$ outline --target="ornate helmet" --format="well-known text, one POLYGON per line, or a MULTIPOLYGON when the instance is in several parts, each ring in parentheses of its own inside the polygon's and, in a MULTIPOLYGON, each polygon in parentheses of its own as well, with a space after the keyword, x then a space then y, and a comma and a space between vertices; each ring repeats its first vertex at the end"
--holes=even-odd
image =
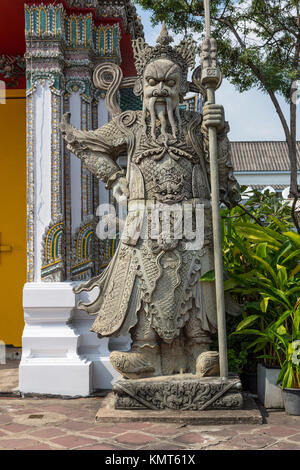
POLYGON ((166 27, 165 22, 163 22, 161 32, 156 41, 158 45, 154 47, 147 44, 142 37, 132 41, 136 69, 137 71, 137 78, 134 89, 134 93, 137 95, 141 95, 143 90, 143 74, 146 67, 152 61, 163 58, 170 60, 175 63, 180 67, 182 73, 181 88, 180 92, 183 96, 187 92, 188 86, 187 80, 188 68, 195 66, 196 42, 191 38, 184 39, 176 46, 172 48, 169 44, 174 40, 169 34, 166 27))

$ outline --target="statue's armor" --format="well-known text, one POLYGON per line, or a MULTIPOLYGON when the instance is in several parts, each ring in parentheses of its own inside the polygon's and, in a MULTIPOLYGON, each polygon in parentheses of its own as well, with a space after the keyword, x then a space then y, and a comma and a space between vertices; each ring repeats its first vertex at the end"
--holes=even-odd
MULTIPOLYGON (((81 158, 89 169, 109 186, 120 176, 120 169, 115 162, 118 155, 127 148, 128 155, 127 177, 129 185, 129 195, 128 214, 123 234, 113 259, 104 272, 84 285, 87 290, 95 286, 101 288, 97 300, 84 308, 91 314, 97 314, 92 330, 100 336, 114 336, 125 335, 137 324, 140 311, 146 318, 143 324, 150 326, 164 343, 170 343, 180 336, 181 331, 191 317, 200 320, 202 331, 212 333, 216 328, 216 312, 213 282, 199 282, 200 276, 213 268, 211 213, 207 152, 204 137, 201 133, 201 116, 197 113, 181 111, 182 133, 178 140, 170 138, 168 143, 154 141, 149 135, 144 133, 141 121, 141 112, 128 111, 117 116, 109 123, 96 131, 84 132, 73 129, 73 139, 69 138, 69 149, 81 158), (199 249, 186 249, 186 240, 165 239, 161 233, 154 240, 150 232, 152 203, 167 204, 170 208, 176 204, 181 206, 188 205, 194 210, 197 204, 204 204, 204 245, 199 249), (141 221, 147 223, 148 237, 136 236, 136 229, 141 221), (147 208, 143 213, 142 206, 147 208)), ((220 185, 222 195, 229 193, 228 185, 236 182, 230 175, 230 158, 228 141, 225 133, 219 137, 220 185)), ((139 340, 141 348, 147 344, 147 333, 144 340, 139 340)))
POLYGON ((145 191, 144 195, 145 199, 153 199, 163 203, 177 203, 197 197, 207 198, 207 190, 203 186, 202 191, 196 195, 192 188, 193 172, 195 165, 199 166, 197 155, 189 148, 181 143, 182 147, 185 151, 183 156, 176 155, 171 151, 166 150, 158 156, 160 158, 154 159, 152 155, 143 154, 138 153, 136 158, 133 158, 133 162, 139 169, 142 174, 144 181, 145 191))

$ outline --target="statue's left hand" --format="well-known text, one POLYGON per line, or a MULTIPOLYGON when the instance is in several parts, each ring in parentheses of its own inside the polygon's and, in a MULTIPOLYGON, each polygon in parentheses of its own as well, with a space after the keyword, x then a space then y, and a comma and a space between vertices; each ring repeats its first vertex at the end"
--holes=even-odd
POLYGON ((218 133, 220 133, 224 130, 225 124, 225 120, 224 109, 222 105, 214 104, 210 104, 208 103, 204 105, 203 110, 203 122, 202 124, 205 129, 207 129, 210 127, 214 127, 216 128, 218 133))

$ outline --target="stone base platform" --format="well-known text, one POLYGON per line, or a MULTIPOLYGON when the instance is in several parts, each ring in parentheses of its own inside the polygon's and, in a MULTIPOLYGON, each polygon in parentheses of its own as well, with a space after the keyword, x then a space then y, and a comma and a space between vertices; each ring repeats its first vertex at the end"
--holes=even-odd
POLYGON ((211 410, 197 411, 163 410, 116 410, 114 406, 114 394, 110 393, 103 401, 103 405, 99 410, 96 416, 96 420, 99 424, 108 423, 150 422, 153 423, 171 423, 191 425, 221 425, 240 424, 259 425, 263 424, 263 418, 255 402, 251 397, 245 396, 242 409, 229 410, 231 409, 219 410, 215 409, 211 410))
POLYGON ((103 406, 97 413, 96 420, 100 422, 129 422, 138 421, 161 422, 169 422, 193 424, 228 424, 239 423, 262 424, 262 417, 254 401, 248 397, 244 398, 239 377, 234 376, 224 379, 217 377, 205 377, 201 378, 192 374, 180 374, 176 375, 132 380, 123 379, 116 382, 113 388, 113 393, 109 394, 104 401, 103 406))
POLYGON ((114 384, 113 389, 115 400, 115 409, 128 409, 132 410, 137 409, 167 410, 194 411, 200 411, 208 409, 237 409, 242 408, 243 404, 242 386, 238 376, 234 376, 224 379, 217 377, 202 377, 192 374, 177 374, 170 376, 163 376, 141 379, 119 380, 114 384))

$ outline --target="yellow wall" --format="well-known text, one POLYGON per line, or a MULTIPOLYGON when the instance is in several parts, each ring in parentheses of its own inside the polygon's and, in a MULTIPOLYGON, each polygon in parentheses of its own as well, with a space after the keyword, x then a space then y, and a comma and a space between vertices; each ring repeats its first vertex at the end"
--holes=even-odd
POLYGON ((0 339, 6 343, 17 347, 21 345, 21 338, 24 325, 22 303, 22 291, 26 278, 26 109, 25 90, 7 90, 5 104, 0 104, 0 207, 1 213, 0 224, 0 339), (11 251, 1 251, 6 249, 11 246, 11 251))

